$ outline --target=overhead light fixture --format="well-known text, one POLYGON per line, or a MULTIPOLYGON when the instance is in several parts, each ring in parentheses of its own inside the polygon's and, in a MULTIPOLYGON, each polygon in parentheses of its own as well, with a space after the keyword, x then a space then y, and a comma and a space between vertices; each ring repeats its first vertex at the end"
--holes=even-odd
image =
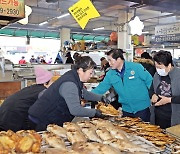
POLYGON ((44 25, 48 23, 47 21, 43 22, 38 25, 40 26, 44 25))
POLYGON ((142 34, 148 34, 149 32, 150 31, 146 31, 142 32, 142 34))
POLYGON ((142 21, 141 22, 138 16, 136 16, 136 11, 137 11, 135 7, 134 11, 134 15, 129 22, 130 29, 130 33, 133 35, 138 34, 136 35, 141 35, 142 33, 142 29, 143 31, 144 25, 142 21))
POLYGON ((102 27, 98 27, 100 28, 94 28, 93 31, 100 30, 104 30, 106 28, 102 27))
POLYGON ((26 5, 25 6, 25 18, 22 19, 18 21, 20 24, 24 25, 28 24, 28 17, 32 12, 32 8, 26 5))
POLYGON ((63 18, 70 15, 70 13, 65 13, 67 14, 64 14, 60 16, 57 17, 58 19, 63 18))
POLYGON ((131 30, 130 30, 132 35, 136 35, 134 34, 141 35, 142 33, 142 29, 143 31, 144 25, 142 21, 141 22, 138 16, 135 16, 135 18, 129 22, 129 25, 131 30))
POLYGON ((46 0, 47 3, 54 3, 58 1, 59 0, 46 0))
POLYGON ((67 16, 71 14, 67 13, 65 14, 64 14, 60 16, 50 19, 47 21, 45 21, 39 24, 39 26, 40 26, 44 25, 48 23, 48 21, 50 21, 56 18, 58 18, 59 19, 67 16))

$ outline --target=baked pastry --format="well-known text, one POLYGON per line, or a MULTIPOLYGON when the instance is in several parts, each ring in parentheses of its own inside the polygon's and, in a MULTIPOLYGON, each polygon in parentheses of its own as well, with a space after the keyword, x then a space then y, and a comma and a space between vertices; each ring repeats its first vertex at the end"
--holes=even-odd
POLYGON ((65 128, 67 132, 67 138, 72 144, 76 142, 87 142, 87 138, 86 137, 82 132, 79 126, 74 123, 66 122, 63 124, 64 129, 65 128))
POLYGON ((92 127, 83 126, 85 127, 81 127, 82 131, 87 137, 90 141, 94 141, 97 142, 102 143, 102 141, 98 136, 96 132, 95 128, 90 128, 92 127))
POLYGON ((85 154, 118 154, 120 153, 119 150, 116 149, 108 145, 101 144, 101 143, 92 142, 82 143, 84 142, 80 143, 81 142, 77 143, 76 143, 72 145, 72 148, 73 150, 78 152, 82 154, 82 153, 85 154))
POLYGON ((113 127, 106 127, 106 128, 110 133, 113 137, 114 138, 120 139, 128 141, 128 135, 126 134, 127 133, 115 126, 113 127))
POLYGON ((0 153, 3 154, 7 154, 11 153, 11 150, 13 149, 5 149, 1 143, 0 146, 0 153))
POLYGON ((113 124, 109 121, 98 118, 93 118, 90 122, 94 124, 96 127, 96 128, 103 127, 113 127, 113 124))
POLYGON ((42 136, 46 143, 52 147, 61 149, 62 150, 66 151, 67 150, 64 142, 63 139, 55 134, 48 132, 46 132, 42 134, 42 136))
POLYGON ((115 118, 116 122, 118 122, 117 127, 123 130, 127 133, 131 133, 142 137, 150 141, 157 146, 161 148, 164 148, 166 144, 170 144, 174 142, 175 140, 175 138, 164 133, 160 126, 152 125, 148 123, 142 122, 139 118, 135 118, 125 117, 123 118, 115 118))
MULTIPOLYGON (((74 150, 70 150, 66 149, 68 150, 64 150, 57 148, 46 148, 42 151, 45 152, 47 154, 79 154, 79 152, 75 152, 74 150)), ((86 153, 82 153, 80 154, 84 154, 86 153)))
POLYGON ((66 131, 70 130, 74 130, 81 131, 79 126, 77 124, 69 122, 65 122, 63 125, 63 128, 67 129, 66 130, 66 131))
POLYGON ((31 152, 36 153, 40 152, 41 144, 41 136, 39 134, 32 130, 22 130, 15 133, 13 131, 9 130, 7 132, 5 131, 1 131, 0 134, 0 153, 6 154, 8 150, 8 153, 16 153, 14 152, 20 153, 24 153, 31 152))
POLYGON ((81 122, 77 122, 77 125, 82 128, 83 127, 95 128, 96 127, 92 122, 88 121, 79 121, 81 122))
POLYGON ((85 135, 80 131, 73 129, 68 129, 67 134, 67 138, 72 144, 76 142, 87 142, 87 139, 85 135))
POLYGON ((98 102, 97 106, 96 107, 97 109, 101 111, 104 115, 115 116, 119 116, 120 112, 113 107, 112 105, 108 104, 107 106, 103 103, 102 102, 98 102))
POLYGON ((41 144, 41 139, 42 141, 41 135, 36 132, 33 130, 23 130, 16 132, 16 134, 17 135, 16 138, 18 138, 17 136, 21 136, 20 139, 21 138, 17 144, 18 149, 17 147, 16 150, 16 151, 21 152, 25 151, 28 145, 30 146, 31 140, 32 138, 33 142, 33 143, 29 150, 31 151, 29 152, 33 152, 36 153, 40 152, 41 144))
POLYGON ((54 124, 49 124, 47 127, 47 131, 51 132, 61 137, 66 138, 67 137, 66 134, 67 133, 65 129, 65 128, 59 126, 54 124))
POLYGON ((134 152, 132 153, 137 152, 148 152, 147 150, 139 146, 132 143, 132 142, 119 139, 110 139, 112 140, 107 140, 102 143, 106 144, 111 145, 111 146, 120 150, 121 151, 125 151, 134 152))
POLYGON ((96 131, 96 132, 98 135, 103 141, 108 140, 113 138, 109 131, 104 127, 100 127, 102 128, 98 128, 96 131))
POLYGON ((15 149, 15 141, 12 140, 9 136, 5 135, 0 135, 0 143, 3 147, 5 149, 15 149))
POLYGON ((16 151, 20 153, 24 153, 31 152, 31 149, 34 143, 34 141, 32 137, 28 135, 26 136, 24 136, 18 143, 16 147, 16 151))

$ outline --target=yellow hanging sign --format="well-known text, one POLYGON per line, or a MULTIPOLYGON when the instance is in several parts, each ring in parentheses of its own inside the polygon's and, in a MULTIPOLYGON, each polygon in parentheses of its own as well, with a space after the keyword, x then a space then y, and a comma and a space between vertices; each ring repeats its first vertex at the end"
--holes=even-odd
POLYGON ((98 17, 100 17, 100 15, 90 0, 79 0, 79 1, 69 8, 69 12, 71 13, 74 18, 78 23, 82 29, 84 29, 90 19, 98 17))

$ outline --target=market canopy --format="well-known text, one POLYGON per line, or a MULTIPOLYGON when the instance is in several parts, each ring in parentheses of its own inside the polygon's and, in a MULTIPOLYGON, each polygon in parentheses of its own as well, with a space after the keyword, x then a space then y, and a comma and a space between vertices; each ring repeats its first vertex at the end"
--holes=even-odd
MULTIPOLYGON (((29 36, 27 37, 38 38, 52 38, 56 39, 60 38, 60 33, 59 33, 55 31, 48 31, 28 30, 10 29, 0 29, 0 35, 5 35, 19 37, 25 37, 29 36)), ((109 41, 109 36, 101 35, 103 36, 98 35, 94 35, 80 34, 71 34, 71 38, 75 39, 76 40, 85 40, 100 41, 104 40, 105 41, 109 41)))

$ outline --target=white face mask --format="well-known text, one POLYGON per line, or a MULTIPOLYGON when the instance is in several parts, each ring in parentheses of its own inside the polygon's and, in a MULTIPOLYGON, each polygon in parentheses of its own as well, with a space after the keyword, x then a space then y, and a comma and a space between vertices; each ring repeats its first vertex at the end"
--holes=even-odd
POLYGON ((168 74, 169 73, 164 70, 166 69, 160 69, 156 68, 157 72, 160 76, 167 76, 168 74))

